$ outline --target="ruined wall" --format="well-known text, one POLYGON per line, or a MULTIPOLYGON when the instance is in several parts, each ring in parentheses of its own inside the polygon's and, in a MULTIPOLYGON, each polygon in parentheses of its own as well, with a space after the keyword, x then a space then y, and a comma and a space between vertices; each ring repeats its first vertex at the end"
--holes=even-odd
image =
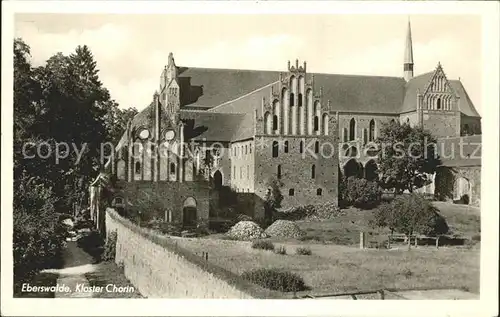
POLYGON ((281 293, 266 290, 258 286, 245 281, 235 274, 219 267, 186 250, 177 246, 174 238, 160 235, 148 229, 139 227, 121 217, 113 209, 109 208, 106 211, 106 233, 117 232, 116 255, 115 262, 123 265, 125 275, 143 296, 150 298, 231 299, 272 298, 279 298, 281 293))
POLYGON ((479 206, 481 198, 481 166, 473 166, 451 167, 443 166, 438 168, 435 179, 435 195, 439 200, 450 201, 461 199, 460 194, 467 194, 469 197, 469 204, 479 206), (463 191, 463 188, 459 188, 461 185, 458 179, 463 177, 468 183, 468 190, 463 191))
POLYGON ((197 182, 167 182, 136 181, 132 182, 117 182, 114 197, 122 197, 125 201, 125 206, 132 206, 128 208, 139 205, 141 201, 148 202, 151 206, 151 212, 154 213, 156 208, 160 210, 160 216, 164 216, 170 211, 173 217, 172 222, 182 221, 184 201, 189 197, 193 197, 197 205, 197 216, 198 220, 208 219, 209 215, 209 189, 208 184, 197 182))

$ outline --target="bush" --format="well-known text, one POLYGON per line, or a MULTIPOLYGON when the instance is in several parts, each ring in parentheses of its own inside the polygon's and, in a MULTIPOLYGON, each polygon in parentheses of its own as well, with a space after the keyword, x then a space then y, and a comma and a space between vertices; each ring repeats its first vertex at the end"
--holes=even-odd
POLYGON ((264 269, 257 269, 245 272, 240 276, 244 279, 268 289, 284 292, 295 292, 299 291, 308 290, 302 278, 299 276, 293 273, 276 269, 264 269))
POLYGON ((278 246, 280 247, 276 247, 274 250, 276 254, 285 255, 287 254, 286 249, 284 246, 278 246))
POLYGON ((374 207, 379 204, 381 200, 382 192, 377 182, 369 181, 365 179, 361 179, 354 177, 349 177, 347 180, 347 186, 345 195, 345 199, 351 204, 356 207, 365 209, 369 209, 374 207))
POLYGON ((105 261, 114 261, 116 256, 117 233, 116 231, 108 232, 108 236, 106 240, 104 251, 102 258, 105 261))
POLYGON ((274 246, 272 242, 264 240, 257 240, 252 242, 252 248, 255 249, 270 250, 274 250, 274 246))
POLYGON ((311 249, 307 247, 300 247, 296 249, 296 254, 299 255, 311 255, 312 253, 311 249))
POLYGON ((77 245, 92 256, 93 256, 95 260, 99 260, 102 254, 104 245, 105 244, 101 236, 97 231, 93 230, 83 236, 77 241, 77 245))

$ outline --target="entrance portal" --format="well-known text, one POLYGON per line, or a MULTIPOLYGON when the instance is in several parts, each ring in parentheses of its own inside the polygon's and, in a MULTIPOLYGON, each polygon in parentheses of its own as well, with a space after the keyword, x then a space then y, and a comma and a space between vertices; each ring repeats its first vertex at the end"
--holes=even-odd
POLYGON ((186 227, 196 227, 197 219, 197 208, 196 201, 193 197, 189 197, 184 201, 183 208, 183 226, 186 227))

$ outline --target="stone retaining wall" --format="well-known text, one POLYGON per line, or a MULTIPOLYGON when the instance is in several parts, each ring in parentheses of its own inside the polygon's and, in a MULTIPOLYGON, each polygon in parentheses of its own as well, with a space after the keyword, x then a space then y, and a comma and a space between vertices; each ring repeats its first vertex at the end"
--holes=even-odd
POLYGON ((115 210, 108 208, 106 212, 106 230, 108 234, 113 231, 117 233, 116 256, 115 261, 119 264, 123 264, 125 276, 135 285, 143 296, 150 298, 232 298, 236 299, 265 298, 282 298, 282 293, 267 290, 243 280, 237 275, 215 265, 188 251, 177 246, 174 240, 146 228, 141 228, 119 215, 115 210))

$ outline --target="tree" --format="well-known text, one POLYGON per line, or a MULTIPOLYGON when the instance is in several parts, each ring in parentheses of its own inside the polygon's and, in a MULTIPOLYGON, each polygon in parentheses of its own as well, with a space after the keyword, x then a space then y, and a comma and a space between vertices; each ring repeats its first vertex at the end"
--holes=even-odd
POLYGON ((347 183, 346 188, 344 194, 345 195, 344 199, 349 203, 356 207, 367 209, 371 208, 375 206, 380 202, 382 193, 377 182, 369 181, 365 179, 360 179, 352 176, 347 179, 347 183))
POLYGON ((375 223, 381 227, 386 227, 390 229, 391 233, 395 231, 405 234, 408 238, 408 247, 410 247, 410 237, 416 233, 429 236, 437 236, 447 233, 449 229, 445 219, 441 216, 436 208, 423 195, 412 193, 413 194, 397 196, 391 203, 380 205, 375 215, 375 223))
POLYGON ((281 204, 284 197, 281 192, 281 188, 283 184, 280 180, 274 177, 268 178, 267 185, 268 189, 267 190, 264 201, 264 206, 265 216, 266 220, 274 221, 274 214, 276 213, 277 209, 281 208, 281 204))
POLYGON ((411 193, 416 189, 420 188, 429 183, 430 179, 428 175, 433 174, 440 162, 436 154, 436 139, 430 132, 419 127, 412 127, 408 124, 401 124, 398 122, 391 122, 383 125, 380 132, 380 136, 377 140, 379 170, 380 176, 380 184, 382 188, 391 189, 395 189, 395 193, 400 195, 405 189, 411 193))

